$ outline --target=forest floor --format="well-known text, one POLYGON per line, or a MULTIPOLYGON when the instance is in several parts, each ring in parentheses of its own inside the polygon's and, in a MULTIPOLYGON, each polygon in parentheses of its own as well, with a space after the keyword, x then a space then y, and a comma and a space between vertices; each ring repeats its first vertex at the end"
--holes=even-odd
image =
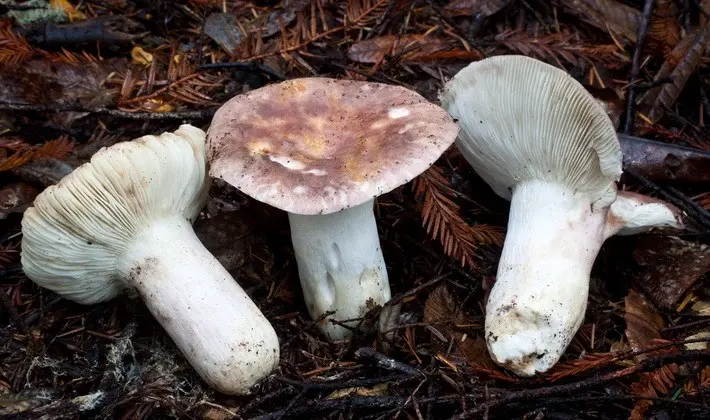
MULTIPOLYGON (((710 269, 710 137, 704 123, 710 112, 710 1, 530 0, 394 0, 132 1, 0 0, 0 379, 0 414, 9 419, 143 418, 376 419, 520 418, 537 419, 669 419, 710 418, 710 290, 706 274, 710 269), (90 158, 99 148, 145 135, 175 130, 184 121, 206 130, 217 107, 235 95, 286 79, 313 75, 403 85, 438 103, 437 92, 447 80, 472 61, 500 54, 524 54, 565 69, 606 106, 621 136, 625 171, 618 187, 670 201, 684 212, 685 231, 659 231, 607 239, 594 264, 586 319, 559 364, 534 378, 519 378, 491 362, 483 339, 484 301, 495 279, 510 203, 495 195, 453 147, 417 179, 377 199, 377 222, 395 303, 401 304, 401 313, 391 341, 373 333, 357 333, 350 342, 328 342, 310 319, 301 294, 286 213, 257 202, 224 183, 214 181, 207 206, 194 226, 198 236, 249 294, 276 329, 281 345, 281 365, 248 396, 232 397, 216 392, 203 383, 141 301, 123 296, 101 304, 83 306, 64 299, 26 279, 20 263, 22 214, 38 193, 90 158)), ((374 308, 365 321, 376 319, 381 308, 374 308)))

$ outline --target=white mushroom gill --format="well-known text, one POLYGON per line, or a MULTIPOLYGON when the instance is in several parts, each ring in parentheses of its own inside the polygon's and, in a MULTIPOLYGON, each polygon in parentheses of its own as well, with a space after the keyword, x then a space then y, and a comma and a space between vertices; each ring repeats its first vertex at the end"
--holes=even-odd
POLYGON ((456 74, 440 93, 441 105, 458 121, 461 128, 456 143, 462 154, 480 177, 500 196, 511 201, 508 228, 498 268, 497 277, 486 304, 485 336, 490 355, 495 362, 524 377, 548 370, 559 360, 583 321, 587 302, 590 271, 604 240, 626 227, 631 234, 655 226, 680 226, 679 221, 664 202, 660 205, 643 203, 644 199, 617 194, 616 184, 621 174, 622 154, 614 128, 606 113, 589 93, 564 71, 537 60, 522 56, 497 56, 474 62, 456 74))
POLYGON ((85 164, 76 169, 57 184, 46 189, 26 212, 22 221, 22 266, 28 277, 38 284, 76 302, 90 304, 109 300, 127 288, 138 295, 202 378, 218 391, 229 394, 245 394, 277 366, 279 357, 278 339, 272 326, 244 291, 198 239, 191 225, 206 201, 209 184, 206 174, 205 133, 196 127, 183 125, 176 132, 144 137, 100 150, 85 164))
POLYGON ((320 215, 302 215, 288 212, 292 240, 305 302, 312 317, 316 319, 331 311, 335 313, 321 324, 322 331, 332 340, 346 339, 352 335, 352 331, 359 328, 364 315, 375 306, 385 304, 391 297, 388 276, 382 252, 373 210, 374 199, 361 204, 338 212, 320 215))

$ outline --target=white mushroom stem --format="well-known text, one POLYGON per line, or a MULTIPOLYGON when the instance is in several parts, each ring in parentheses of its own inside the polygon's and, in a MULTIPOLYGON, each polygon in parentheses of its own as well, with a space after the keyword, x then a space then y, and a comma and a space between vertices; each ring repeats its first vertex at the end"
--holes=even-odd
MULTIPOLYGON (((391 297, 388 276, 380 244, 373 208, 374 199, 360 205, 334 213, 319 215, 302 215, 289 213, 292 240, 305 302, 312 317, 316 320, 329 311, 336 311, 329 318, 341 321, 351 321, 346 324, 352 328, 356 328, 367 311, 376 306, 386 303, 391 297)), ((331 322, 326 319, 320 326, 322 331, 333 340, 345 339, 353 335, 351 330, 331 322)))
POLYGON ((569 188, 553 183, 532 180, 519 183, 513 190, 507 233, 498 269, 497 278, 487 302, 485 327, 487 347, 494 361, 521 376, 529 376, 549 370, 561 357, 583 321, 586 309, 591 269, 604 240, 628 226, 634 233, 656 226, 682 227, 682 222, 671 207, 657 200, 636 194, 619 193, 611 207, 602 207, 593 210, 589 200, 576 194, 569 188))
POLYGON ((607 209, 592 212, 591 205, 568 188, 561 185, 539 181, 526 181, 516 186, 513 192, 506 237, 499 265, 497 278, 486 306, 486 339, 490 354, 496 362, 523 376, 531 376, 537 371, 544 371, 556 363, 583 320, 587 301, 591 268, 602 243, 607 209))
POLYGON ((139 235, 121 258, 119 272, 139 295, 150 311, 174 341, 177 346, 203 379, 218 391, 229 394, 248 394, 252 386, 267 375, 277 366, 279 357, 279 342, 274 330, 246 293, 198 239, 188 221, 180 217, 170 217, 153 223, 139 235))

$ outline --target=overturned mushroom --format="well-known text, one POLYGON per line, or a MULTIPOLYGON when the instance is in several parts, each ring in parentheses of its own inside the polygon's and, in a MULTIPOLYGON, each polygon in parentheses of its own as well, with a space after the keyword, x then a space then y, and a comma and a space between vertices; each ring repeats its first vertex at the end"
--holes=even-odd
POLYGON ((288 212, 292 239, 305 301, 311 316, 316 320, 331 310, 335 312, 329 319, 347 321, 347 328, 332 322, 320 323, 321 330, 332 339, 347 339, 362 316, 372 307, 386 303, 390 298, 390 289, 373 210, 374 199, 411 180, 429 167, 454 141, 458 128, 446 111, 411 90, 382 84, 321 78, 303 78, 270 85, 233 98, 217 111, 208 132, 208 158, 211 164, 210 175, 224 180, 255 199, 288 212))
POLYGON ((494 361, 521 376, 529 376, 546 371, 558 361, 582 322, 586 308, 591 268, 601 246, 606 239, 625 227, 632 233, 655 226, 682 227, 677 211, 663 202, 644 200, 639 195, 617 194, 616 184, 622 172, 622 155, 613 125, 603 109, 583 87, 565 72, 545 63, 523 56, 498 56, 472 63, 457 74, 440 93, 441 103, 459 123, 462 130, 456 142, 463 155, 477 173, 500 196, 511 201, 507 233, 498 268, 497 279, 487 302, 485 326, 487 346, 494 361))
POLYGON ((100 150, 86 163, 40 194, 23 216, 21 261, 25 274, 37 284, 81 304, 93 304, 111 299, 126 289, 138 295, 202 378, 212 387, 226 394, 245 394, 277 366, 279 357, 278 339, 272 326, 248 296, 196 237, 191 225, 205 203, 209 186, 204 148, 205 132, 195 127, 183 124, 177 131, 156 136, 149 135, 100 150))

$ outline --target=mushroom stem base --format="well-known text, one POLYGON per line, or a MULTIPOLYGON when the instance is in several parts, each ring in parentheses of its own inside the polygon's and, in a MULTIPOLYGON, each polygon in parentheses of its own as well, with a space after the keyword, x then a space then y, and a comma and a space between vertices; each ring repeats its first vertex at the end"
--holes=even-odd
POLYGON ((587 301, 591 268, 605 237, 606 218, 608 207, 593 211, 589 200, 577 195, 570 189, 560 185, 541 181, 527 181, 517 185, 513 192, 507 233, 497 273, 497 278, 487 302, 485 327, 487 346, 494 361, 521 376, 529 376, 546 371, 557 362, 571 341, 584 318, 587 301))
POLYGON ((220 392, 236 395, 248 394, 251 387, 265 377, 279 364, 279 343, 274 329, 245 292, 199 240, 188 221, 176 216, 154 223, 137 237, 127 253, 122 258, 121 273, 169 335, 189 362, 207 383, 220 392))
POLYGON ((319 325, 322 332, 332 340, 348 339, 352 334, 352 330, 362 326, 361 319, 371 308, 386 303, 391 297, 388 276, 380 244, 373 208, 374 199, 363 204, 334 213, 322 215, 302 215, 289 213, 292 240, 305 302, 312 318, 317 320, 330 311, 335 311, 319 325), (350 327, 350 329, 332 322, 333 319, 350 327))

